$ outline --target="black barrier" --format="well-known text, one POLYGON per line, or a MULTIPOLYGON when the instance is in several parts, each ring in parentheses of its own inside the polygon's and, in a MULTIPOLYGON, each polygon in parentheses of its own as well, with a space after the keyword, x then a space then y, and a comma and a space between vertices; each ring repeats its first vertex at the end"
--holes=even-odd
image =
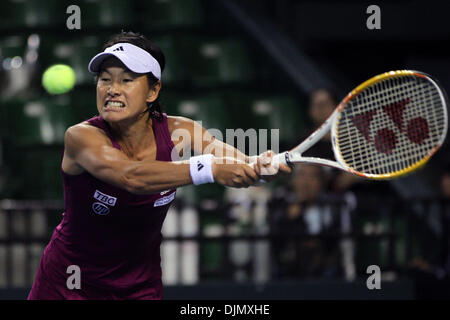
MULTIPOLYGON (((384 242, 383 249, 384 257, 379 261, 375 258, 372 264, 379 265, 383 273, 382 282, 392 289, 377 297, 381 299, 410 299, 418 295, 413 293, 416 288, 435 288, 430 290, 443 297, 448 290, 446 264, 448 260, 449 220, 449 202, 441 199, 416 199, 408 201, 384 201, 386 207, 385 216, 379 216, 379 221, 383 221, 385 227, 372 230, 364 222, 367 217, 353 215, 351 220, 352 230, 335 229, 313 234, 308 233, 284 232, 270 226, 264 233, 250 226, 247 230, 236 233, 231 232, 226 228, 234 223, 229 217, 230 209, 236 205, 230 204, 212 206, 211 210, 219 217, 225 231, 214 235, 207 234, 200 228, 193 234, 180 233, 163 237, 163 243, 194 243, 198 245, 198 278, 187 285, 182 280, 165 286, 165 298, 170 299, 184 298, 213 299, 227 299, 231 297, 238 299, 310 299, 368 299, 377 298, 373 291, 367 289, 366 280, 369 275, 365 270, 359 270, 352 279, 346 279, 342 273, 334 277, 318 276, 311 279, 289 275, 285 277, 275 273, 278 261, 274 257, 274 243, 288 241, 300 242, 321 239, 337 244, 346 239, 359 245, 367 241, 369 249, 384 242), (258 279, 253 276, 255 266, 251 263, 255 256, 255 244, 264 242, 269 245, 269 258, 266 262, 270 264, 271 273, 264 279, 258 279), (214 271, 205 267, 205 257, 200 253, 203 246, 219 243, 220 252, 222 260, 218 268, 214 271), (248 260, 245 265, 238 265, 230 259, 230 245, 237 241, 247 244, 250 251, 248 260), (433 240, 421 240, 420 228, 429 222, 439 229, 433 240), (417 257, 423 257, 431 245, 436 258, 429 260, 426 268, 421 265, 415 268, 410 264, 417 257), (240 268, 248 275, 243 278, 235 278, 236 272, 240 268), (399 249, 399 243, 403 244, 399 249)), ((0 299, 21 299, 31 286, 43 248, 49 241, 51 233, 58 222, 64 209, 62 201, 25 201, 1 200, 0 205, 0 299), (18 247, 22 248, 21 260, 17 262, 13 256, 18 247), (41 230, 36 230, 37 225, 41 225, 41 230)), ((332 206, 338 213, 348 205, 342 200, 326 199, 319 206, 332 206)), ((175 214, 179 215, 185 205, 181 200, 174 204, 175 214)), ((200 217, 206 208, 199 207, 194 208, 200 217)))

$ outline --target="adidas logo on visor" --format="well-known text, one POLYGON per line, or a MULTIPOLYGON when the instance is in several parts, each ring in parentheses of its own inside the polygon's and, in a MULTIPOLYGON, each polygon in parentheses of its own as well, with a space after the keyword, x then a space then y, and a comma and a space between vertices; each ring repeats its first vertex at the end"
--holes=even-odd
POLYGON ((102 52, 93 57, 89 63, 88 70, 93 73, 99 73, 101 64, 109 55, 115 55, 127 68, 136 73, 147 73, 151 72, 157 79, 161 80, 161 69, 158 61, 147 51, 139 47, 129 43, 119 43, 107 48, 102 52))

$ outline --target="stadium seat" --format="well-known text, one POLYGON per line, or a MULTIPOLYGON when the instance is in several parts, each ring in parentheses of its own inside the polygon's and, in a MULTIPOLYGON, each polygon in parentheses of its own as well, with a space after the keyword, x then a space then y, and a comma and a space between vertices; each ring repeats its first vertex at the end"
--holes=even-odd
POLYGON ((233 39, 218 39, 196 38, 191 39, 187 38, 184 44, 186 52, 190 55, 188 67, 191 75, 193 84, 200 86, 211 86, 227 84, 250 84, 255 77, 255 68, 245 46, 240 41, 233 39))
POLYGON ((23 184, 20 191, 23 197, 31 199, 62 199, 63 195, 61 171, 61 163, 63 152, 62 146, 55 148, 36 148, 26 149, 26 156, 19 162, 20 168, 18 172, 20 172, 23 179, 23 184))
POLYGON ((43 145, 62 144, 64 140, 64 135, 65 131, 70 125, 74 124, 76 120, 69 104, 70 100, 67 96, 58 96, 30 101, 16 101, 7 103, 5 108, 6 118, 8 120, 7 129, 7 138, 12 141, 17 146, 30 146, 43 145))
POLYGON ((407 249, 408 245, 407 243, 408 235, 408 231, 407 218, 400 216, 402 217, 394 217, 394 229, 397 235, 395 239, 395 253, 396 263, 402 266, 406 265, 407 261, 407 249))
POLYGON ((42 1, 26 0, 17 1, 11 0, 3 0, 0 6, 1 12, 0 27, 1 29, 31 27, 66 27, 66 5, 65 1, 55 0, 42 1))
POLYGON ((75 54, 75 48, 73 40, 56 36, 57 35, 49 35, 41 34, 41 45, 39 51, 39 63, 43 71, 48 67, 54 64, 65 64, 72 65, 72 58, 75 54))
MULTIPOLYGON (((275 148, 271 144, 272 134, 275 140, 276 131, 270 129, 279 129, 279 148, 291 146, 297 143, 298 136, 304 125, 305 119, 302 108, 294 97, 281 95, 271 96, 256 93, 217 91, 215 94, 188 97, 181 95, 162 93, 163 106, 169 115, 178 115, 201 121, 203 126, 208 129, 216 128, 221 131, 223 140, 227 142, 227 134, 226 129, 242 129, 246 134, 248 129, 255 129, 258 136, 258 152, 263 148, 262 141, 264 132, 258 129, 267 129, 266 135, 267 139, 267 148, 275 148)), ((248 146, 245 151, 249 152, 248 146)), ((249 140, 245 140, 248 145, 249 140)))
POLYGON ((5 177, 6 187, 3 194, 6 198, 20 199, 62 199, 62 182, 60 172, 60 168, 63 145, 25 145, 9 141, 6 141, 3 147, 4 153, 4 161, 6 165, 5 177))
POLYGON ((67 95, 70 97, 69 107, 72 112, 74 118, 74 122, 77 123, 84 121, 98 115, 96 103, 96 94, 95 85, 93 82, 92 85, 87 87, 81 88, 74 90, 67 95))
POLYGON ((139 2, 140 21, 143 26, 149 30, 194 27, 201 26, 204 22, 204 12, 202 0, 151 0, 139 2))
POLYGON ((195 95, 190 96, 173 93, 165 95, 163 91, 162 96, 162 102, 168 114, 173 115, 185 116, 197 121, 202 121, 203 128, 212 129, 219 129, 222 133, 225 139, 225 130, 228 128, 234 128, 231 118, 223 99, 220 94, 214 94, 214 93, 199 95, 201 96, 195 95))
POLYGON ((133 2, 132 1, 110 0, 85 0, 78 3, 82 13, 82 17, 81 28, 83 29, 87 28, 118 27, 123 27, 128 26, 135 22, 133 2))
POLYGON ((162 81, 163 85, 175 85, 179 84, 182 85, 188 82, 188 69, 185 62, 190 61, 180 52, 184 52, 182 46, 180 46, 180 38, 176 36, 168 35, 158 36, 154 36, 150 33, 146 36, 158 46, 159 46, 164 54, 165 58, 165 67, 162 76, 162 81))
POLYGON ((26 37, 21 35, 11 35, 0 39, 0 92, 2 100, 7 100, 16 94, 21 91, 28 91, 28 85, 30 81, 30 77, 26 74, 29 70, 24 69, 24 62, 26 54, 27 42, 26 37))
POLYGON ((88 65, 91 58, 101 51, 103 43, 101 38, 97 36, 89 36, 78 39, 78 41, 74 43, 75 47, 75 54, 72 60, 72 65, 75 71, 77 78, 77 84, 90 84, 94 83, 93 79, 94 79, 93 75, 88 71, 88 65))
POLYGON ((259 129, 279 129, 279 134, 280 144, 294 145, 298 143, 297 139, 299 134, 305 125, 305 116, 303 108, 295 97, 288 95, 274 95, 260 94, 256 92, 252 93, 240 92, 235 91, 227 95, 227 100, 230 104, 233 111, 233 122, 240 127, 246 129, 252 128, 259 129))
MULTIPOLYGON (((210 280, 219 279, 224 271, 226 271, 226 248, 222 241, 207 241, 200 244, 200 265, 201 277, 205 280, 210 280)), ((200 213, 200 226, 201 234, 208 237, 219 236, 224 235, 225 230, 222 216, 223 212, 217 212, 217 208, 215 208, 213 202, 207 203, 203 201, 204 205, 202 206, 200 201, 199 211, 200 213)))
POLYGON ((16 56, 23 57, 25 53, 27 45, 27 40, 25 36, 19 35, 11 35, 0 40, 0 57, 2 61, 6 58, 12 58, 16 56))
POLYGON ((34 199, 61 199, 62 195, 60 171, 60 166, 65 130, 76 121, 68 95, 46 97, 36 100, 13 100, 3 104, 2 109, 3 116, 2 126, 5 125, 5 142, 8 151, 5 160, 11 172, 16 172, 10 179, 15 179, 7 184, 13 189, 7 191, 14 197, 34 199))
POLYGON ((377 236, 389 231, 387 228, 387 221, 386 221, 380 217, 367 216, 369 217, 360 217, 360 231, 369 237, 363 238, 359 240, 356 253, 356 261, 360 272, 365 273, 367 266, 374 264, 380 266, 381 269, 386 268, 389 260, 388 251, 388 238, 386 237, 378 238, 377 236))
POLYGON ((42 47, 40 53, 40 63, 43 70, 51 65, 59 63, 68 64, 74 69, 76 76, 76 83, 79 85, 93 83, 93 75, 88 70, 88 64, 91 58, 96 54, 101 51, 103 38, 96 36, 89 36, 81 37, 76 40, 52 36, 44 36, 42 39, 42 47))

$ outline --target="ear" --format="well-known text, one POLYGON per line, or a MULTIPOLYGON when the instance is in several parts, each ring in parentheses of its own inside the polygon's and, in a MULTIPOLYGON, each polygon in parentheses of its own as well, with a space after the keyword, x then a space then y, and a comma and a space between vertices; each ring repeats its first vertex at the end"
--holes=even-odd
POLYGON ((162 85, 160 80, 157 81, 157 82, 153 84, 151 88, 149 89, 147 97, 146 102, 150 103, 154 102, 157 98, 162 85))

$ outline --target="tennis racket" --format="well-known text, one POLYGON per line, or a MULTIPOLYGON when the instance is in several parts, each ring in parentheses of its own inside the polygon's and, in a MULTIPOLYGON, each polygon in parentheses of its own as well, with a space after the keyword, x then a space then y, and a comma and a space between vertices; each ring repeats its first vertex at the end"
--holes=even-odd
POLYGON ((422 72, 406 70, 385 72, 366 81, 357 87, 346 96, 326 121, 302 143, 289 151, 280 153, 274 157, 274 161, 289 165, 304 163, 323 165, 343 170, 368 179, 390 179, 402 176, 415 170, 424 165, 439 148, 445 140, 448 125, 447 114, 447 98, 444 90, 428 75, 422 72), (331 160, 312 157, 303 157, 301 155, 330 131, 335 161, 331 160))

